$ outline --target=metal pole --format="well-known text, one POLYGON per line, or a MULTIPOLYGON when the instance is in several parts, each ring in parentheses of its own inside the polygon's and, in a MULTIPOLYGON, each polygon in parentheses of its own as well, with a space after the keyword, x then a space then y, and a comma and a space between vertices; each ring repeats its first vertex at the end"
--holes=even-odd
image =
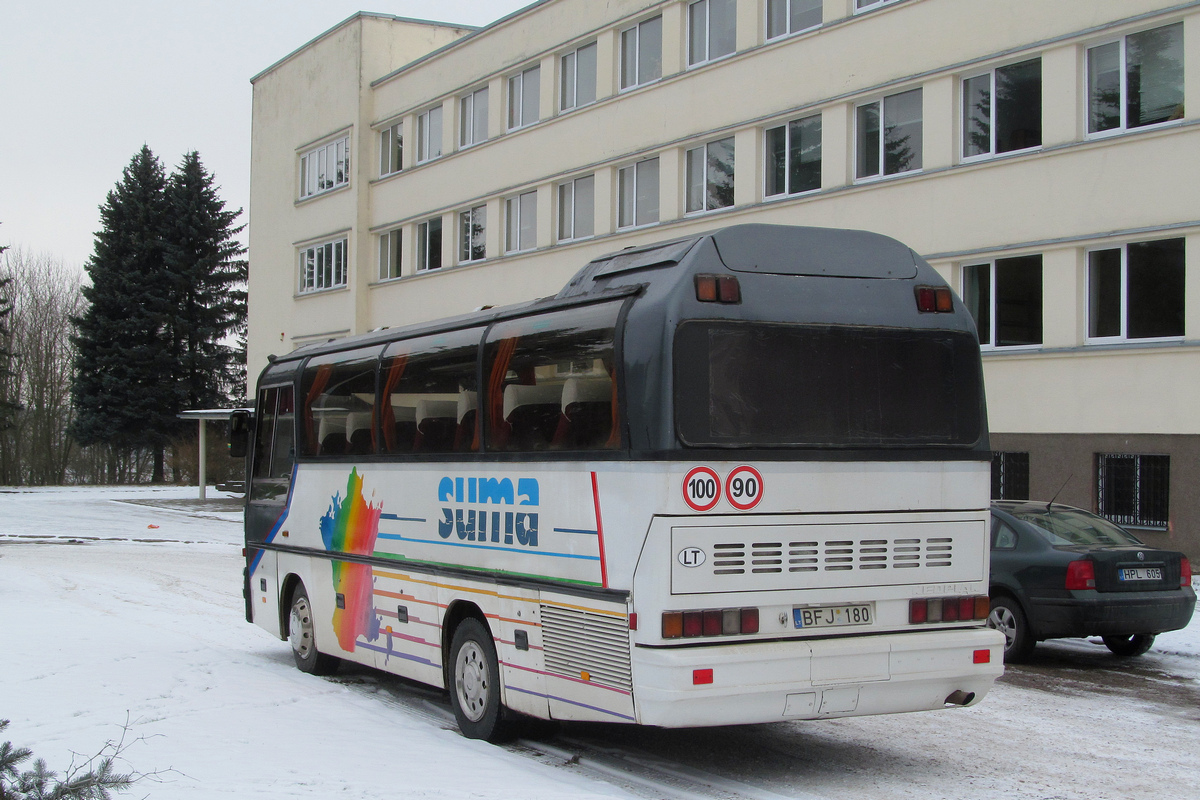
POLYGON ((199 499, 202 501, 206 500, 206 420, 202 418, 198 419, 199 431, 198 439, 199 449, 199 464, 198 468, 199 476, 199 499))

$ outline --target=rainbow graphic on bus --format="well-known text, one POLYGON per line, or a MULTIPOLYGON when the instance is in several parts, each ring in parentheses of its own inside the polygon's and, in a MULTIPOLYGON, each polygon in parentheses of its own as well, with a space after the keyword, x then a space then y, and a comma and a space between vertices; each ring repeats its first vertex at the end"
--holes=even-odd
MULTIPOLYGON (((370 556, 374 551, 382 505, 369 504, 363 494, 363 478, 352 468, 348 481, 345 499, 335 493, 327 511, 320 521, 320 532, 326 549, 331 552, 370 556)), ((375 617, 373 605, 373 577, 370 565, 336 560, 332 562, 332 575, 335 593, 342 600, 334 610, 332 624, 340 646, 346 652, 353 652, 358 636, 365 636, 371 641, 379 637, 379 620, 375 617)))

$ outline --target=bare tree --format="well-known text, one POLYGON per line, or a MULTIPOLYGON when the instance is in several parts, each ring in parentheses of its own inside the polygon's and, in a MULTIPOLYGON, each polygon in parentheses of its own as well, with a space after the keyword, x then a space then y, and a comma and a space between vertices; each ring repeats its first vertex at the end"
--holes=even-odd
POLYGON ((12 428, 0 434, 0 483, 46 485, 67 483, 74 445, 67 432, 73 414, 70 398, 74 351, 70 338, 72 317, 81 313, 84 301, 80 289, 83 274, 66 266, 60 259, 44 254, 35 255, 13 246, 0 259, 0 275, 8 277, 12 311, 8 318, 9 350, 13 353, 10 374, 0 379, 8 381, 5 394, 21 404, 12 428))

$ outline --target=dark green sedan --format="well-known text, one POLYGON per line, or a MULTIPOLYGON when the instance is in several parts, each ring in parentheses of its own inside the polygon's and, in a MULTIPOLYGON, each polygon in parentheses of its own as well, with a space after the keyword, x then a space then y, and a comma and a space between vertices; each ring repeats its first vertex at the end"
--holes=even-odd
POLYGON ((1157 634, 1188 626, 1196 604, 1190 562, 1183 553, 1146 545, 1125 529, 1101 517, 1071 506, 1032 501, 995 501, 992 506, 990 593, 991 609, 987 624, 1006 635, 1005 662, 1016 662, 1029 657, 1038 641, 1055 638, 1100 636, 1108 648, 1118 656, 1138 656, 1150 649, 1157 634))

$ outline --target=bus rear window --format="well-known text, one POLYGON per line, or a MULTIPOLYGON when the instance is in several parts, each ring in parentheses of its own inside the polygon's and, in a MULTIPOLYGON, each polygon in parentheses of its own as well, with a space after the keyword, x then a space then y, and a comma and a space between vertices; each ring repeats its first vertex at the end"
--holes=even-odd
POLYGON ((969 333, 938 330, 900 330, 852 326, 763 324, 716 321, 684 322, 677 331, 674 350, 675 408, 678 435, 690 446, 863 447, 973 446, 982 431, 982 387, 977 344, 969 333))

